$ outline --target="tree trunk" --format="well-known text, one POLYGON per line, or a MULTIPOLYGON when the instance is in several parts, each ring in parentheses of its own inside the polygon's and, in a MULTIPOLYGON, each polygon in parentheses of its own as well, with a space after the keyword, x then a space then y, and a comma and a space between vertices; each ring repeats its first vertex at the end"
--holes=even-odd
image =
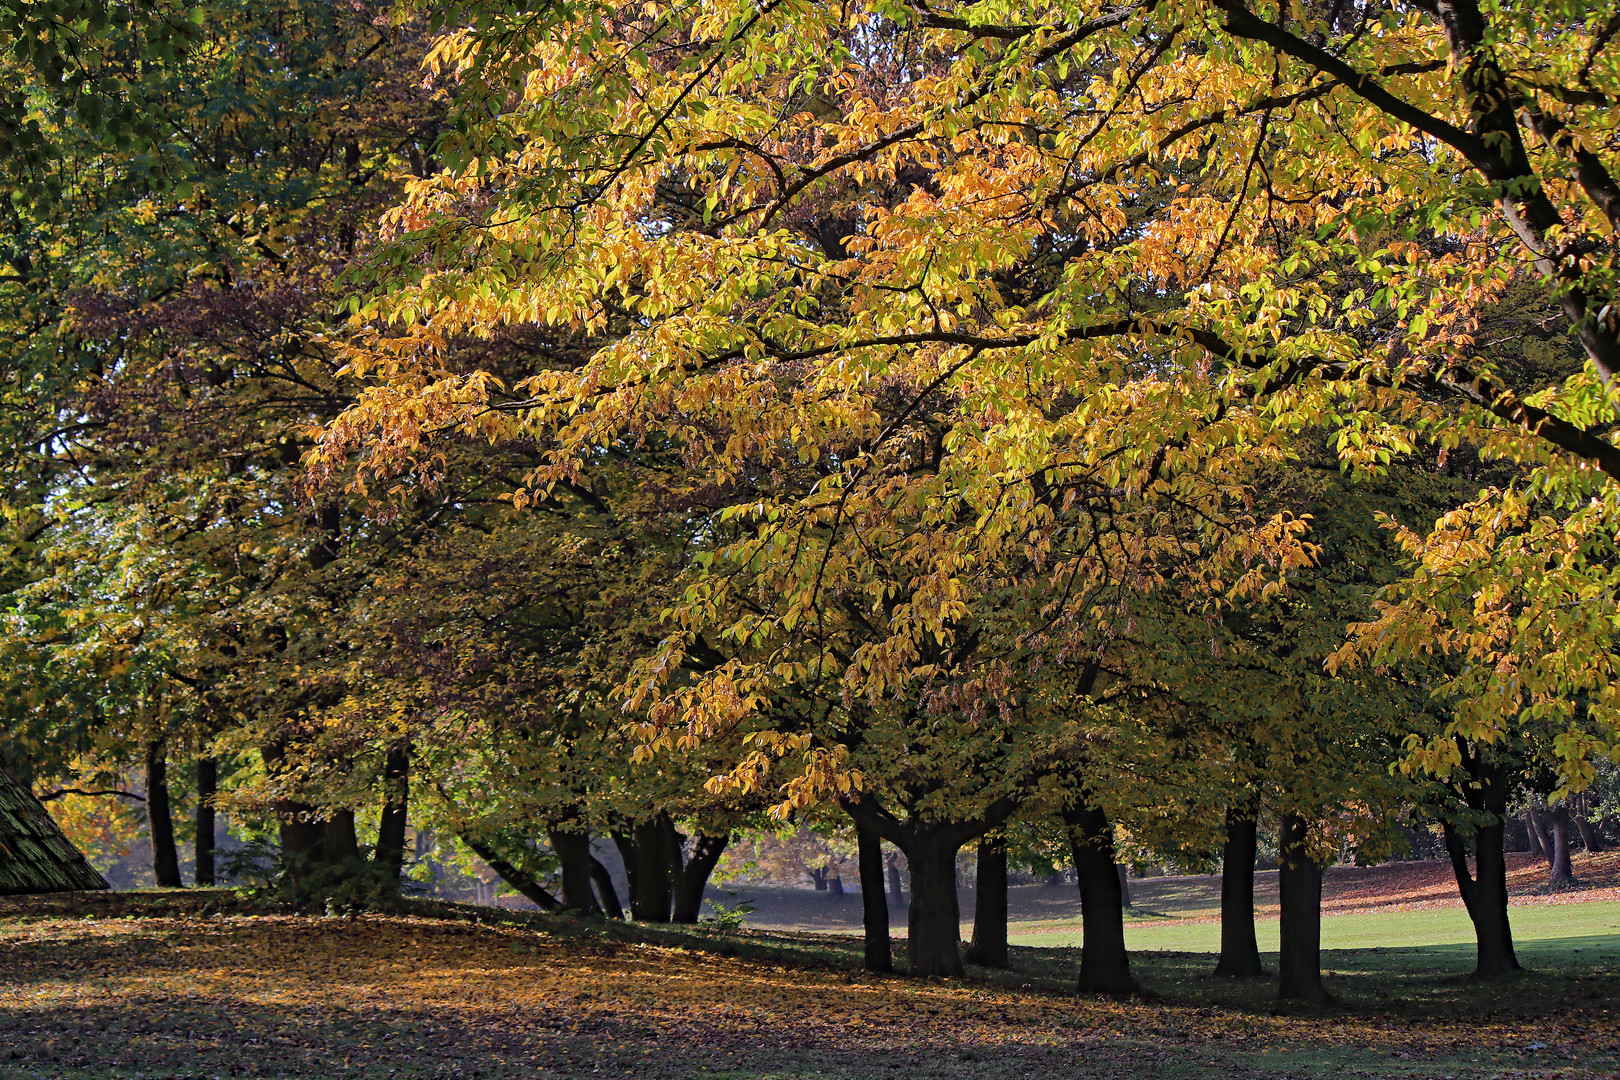
MULTIPOLYGON (((674 878, 673 912, 672 921, 685 924, 694 924, 698 922, 708 879, 730 840, 729 834, 714 836, 698 833, 691 856, 686 859, 674 878)), ((680 845, 676 844, 675 849, 676 858, 680 859, 680 845)))
POLYGON ((563 909, 584 918, 601 914, 592 891, 590 843, 589 833, 558 828, 548 830, 548 839, 560 863, 561 875, 561 904, 563 909))
POLYGON ((1296 813, 1282 818, 1279 848, 1280 953, 1278 998, 1318 1005, 1328 1000, 1320 969, 1320 908, 1322 877, 1320 865, 1308 855, 1306 845, 1308 822, 1296 813))
POLYGON ((835 874, 827 879, 827 890, 831 896, 844 896, 845 890, 842 882, 841 875, 835 874))
POLYGON ((355 812, 351 809, 340 809, 332 812, 324 824, 324 860, 328 865, 335 866, 358 863, 360 859, 355 823, 355 812))
POLYGON ((405 838, 408 821, 410 751, 408 745, 389 749, 384 762, 384 801, 380 817, 374 859, 378 864, 390 868, 396 879, 402 871, 405 857, 405 838))
POLYGON ((902 883, 902 878, 899 863, 899 856, 892 852, 888 855, 889 887, 889 903, 896 908, 904 907, 906 903, 902 883))
POLYGON ((1470 873, 1468 862, 1468 839, 1451 820, 1442 821, 1446 846, 1462 898, 1475 929, 1477 946, 1476 977, 1487 977, 1520 970, 1514 948, 1508 914, 1508 894, 1504 853, 1509 789, 1505 768, 1459 736, 1456 743, 1469 780, 1460 787, 1460 793, 1471 810, 1490 815, 1490 824, 1474 829, 1475 869, 1470 873))
POLYGON ((616 890, 610 873, 603 863, 592 854, 590 858, 590 876, 595 887, 598 903, 607 917, 620 920, 624 920, 624 911, 616 890))
POLYGON ((1136 991, 1123 936, 1123 898, 1116 866, 1112 826, 1101 807, 1081 806, 1064 814, 1070 829, 1071 847, 1082 904, 1082 951, 1078 993, 1125 997, 1136 991))
POLYGON ((1549 815, 1552 823, 1551 838, 1553 856, 1551 861, 1550 880, 1554 885, 1574 880, 1570 858, 1570 815, 1568 806, 1566 802, 1550 808, 1549 815))
POLYGON ((664 825, 666 815, 661 814, 651 820, 635 824, 632 831, 634 860, 636 868, 633 880, 631 902, 633 917, 640 922, 666 923, 670 920, 671 903, 670 854, 667 850, 664 825))
POLYGON ((827 875, 825 870, 821 868, 809 868, 808 873, 811 878, 816 891, 825 891, 827 888, 827 875))
POLYGON ((545 912, 560 912, 564 905, 533 878, 505 860, 491 846, 465 834, 459 834, 463 843, 522 895, 529 899, 545 912))
POLYGON ((1124 864, 1116 864, 1116 870, 1119 880, 1122 907, 1129 909, 1132 905, 1129 883, 1128 870, 1124 864))
POLYGON ((202 757, 197 760, 197 801, 195 815, 195 884, 200 885, 216 885, 215 847, 216 815, 214 800, 217 793, 217 760, 211 757, 202 757))
POLYGON ((975 914, 972 940, 967 951, 967 960, 978 965, 993 968, 1008 968, 1009 962, 1007 908, 1008 899, 1006 842, 1004 837, 986 837, 979 840, 975 900, 975 914))
POLYGON ((908 953, 910 974, 918 976, 961 976, 964 972, 960 949, 960 912, 957 895, 955 862, 958 846, 935 831, 915 826, 911 849, 906 852, 912 887, 912 894, 908 912, 908 953))
POLYGON ((856 825, 863 911, 864 963, 866 970, 876 972, 888 972, 893 970, 892 952, 889 931, 889 913, 884 891, 884 864, 880 837, 872 829, 856 825))
POLYGON ((1223 855, 1221 891, 1221 953, 1214 975, 1223 977, 1253 978, 1265 975, 1258 950, 1254 918, 1254 871, 1257 852, 1257 825, 1252 812, 1229 809, 1226 814, 1226 838, 1223 855))
POLYGON ((1572 816, 1586 851, 1592 854, 1604 851, 1604 845, 1597 831, 1593 826, 1589 818, 1587 797, 1583 793, 1573 811, 1572 816))
POLYGON ((1524 818, 1532 840, 1538 850, 1551 866, 1554 861, 1554 849, 1552 841, 1539 814, 1534 809, 1525 810, 1524 818))
POLYGON ((166 745, 161 739, 148 744, 146 753, 147 811, 155 879, 158 887, 182 887, 175 842, 170 795, 167 780, 166 745))

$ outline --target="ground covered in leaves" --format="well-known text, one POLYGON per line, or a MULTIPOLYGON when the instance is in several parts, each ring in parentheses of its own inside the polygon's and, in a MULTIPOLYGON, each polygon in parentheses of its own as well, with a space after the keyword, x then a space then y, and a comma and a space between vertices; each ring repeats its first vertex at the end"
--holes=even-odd
POLYGON ((1207 955, 1153 954, 1137 958, 1148 997, 1127 1003, 1075 1000, 1073 949, 1017 949, 1016 972, 956 982, 874 977, 855 970, 857 942, 833 937, 572 923, 441 905, 413 915, 343 919, 245 913, 226 893, 9 903, 0 908, 0 1076, 23 1078, 399 1077, 480 1079, 593 1076, 834 1078, 1055 1076, 1109 1078, 1205 1076, 1604 1077, 1620 1076, 1620 1022, 1610 1010, 1620 979, 1611 962, 1572 960, 1501 983, 1477 985, 1419 955, 1329 956, 1337 1004, 1319 1013, 1295 1016, 1272 1008, 1269 986, 1210 980, 1207 955))

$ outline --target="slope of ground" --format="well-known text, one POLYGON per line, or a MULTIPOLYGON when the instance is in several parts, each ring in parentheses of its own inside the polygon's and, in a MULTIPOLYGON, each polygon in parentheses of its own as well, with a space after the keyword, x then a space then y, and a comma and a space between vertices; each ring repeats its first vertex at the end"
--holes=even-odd
POLYGON ((1156 997, 1122 1004, 1073 999, 1074 950, 1016 949, 1017 972, 995 983, 874 978, 850 968, 855 943, 779 935, 574 924, 484 912, 496 925, 411 917, 314 918, 230 915, 105 918, 22 913, 12 906, 0 921, 0 1074, 11 1080, 211 1080, 226 1077, 339 1077, 491 1080, 618 1075, 674 1080, 702 1077, 850 1080, 914 1076, 1008 1080, 1039 1074, 1125 1080, 1150 1077, 1552 1077, 1587 1080, 1620 1075, 1620 1025, 1610 1011, 1620 973, 1573 958, 1560 970, 1480 988, 1436 972, 1433 958, 1414 953, 1399 965, 1361 954, 1329 957, 1340 1006, 1315 1016, 1277 1015, 1269 1007, 1270 986, 1205 979, 1183 956, 1144 956, 1137 972, 1156 997))

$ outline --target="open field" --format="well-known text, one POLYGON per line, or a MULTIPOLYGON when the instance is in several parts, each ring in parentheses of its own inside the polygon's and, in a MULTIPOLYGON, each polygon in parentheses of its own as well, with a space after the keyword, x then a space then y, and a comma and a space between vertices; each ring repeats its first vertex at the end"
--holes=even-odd
MULTIPOLYGON (((1128 1080, 1191 1077, 1611 1078, 1620 1074, 1620 968, 1613 934, 1547 938, 1525 952, 1538 971, 1481 986, 1464 979, 1468 950, 1447 946, 1329 950, 1323 957, 1337 1004, 1315 1015, 1276 1012, 1270 984, 1211 980, 1207 953, 1144 951, 1134 963, 1148 996, 1126 1003, 1076 1000, 1071 991, 1079 952, 1071 947, 1014 947, 1015 971, 952 981, 873 977, 857 970, 859 942, 847 936, 572 922, 484 909, 422 904, 423 915, 340 919, 246 914, 227 892, 193 892, 0 903, 0 1075, 9 1080, 208 1080, 227 1077, 346 1077, 433 1080, 629 1076, 676 1080, 699 1077, 840 1080, 918 1076, 1002 1080, 1040 1075, 1128 1080)), ((1433 914, 1420 911, 1387 914, 1391 934, 1433 914)), ((1580 920, 1606 903, 1562 909, 1580 920)))

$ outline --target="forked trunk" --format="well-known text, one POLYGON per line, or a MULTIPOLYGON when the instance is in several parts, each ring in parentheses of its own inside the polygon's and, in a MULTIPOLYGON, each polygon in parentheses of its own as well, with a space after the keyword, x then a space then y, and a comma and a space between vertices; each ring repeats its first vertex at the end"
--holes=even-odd
POLYGON ((1529 832, 1534 845, 1541 855, 1552 865, 1554 861, 1554 851, 1553 844, 1539 813, 1531 809, 1525 811, 1524 818, 1529 832))
POLYGON ((147 814, 155 880, 158 887, 182 887, 175 842, 170 795, 167 780, 166 746, 162 740, 148 744, 146 755, 147 814))
POLYGON ((1130 996, 1136 989, 1123 936, 1123 897, 1116 867, 1113 829, 1102 808, 1086 806, 1065 813, 1082 906, 1082 950, 1078 992, 1082 994, 1101 994, 1117 997, 1130 996))
POLYGON ((1278 995, 1280 999, 1318 1005, 1328 1000, 1320 969, 1320 910, 1322 875, 1320 865, 1310 856, 1306 845, 1308 823, 1298 814, 1288 814, 1282 819, 1279 852, 1280 951, 1278 995))
POLYGON ((1550 809, 1552 855, 1550 871, 1550 880, 1554 885, 1574 881, 1570 856, 1570 815, 1567 803, 1560 803, 1550 809))
POLYGON ((1598 831, 1590 821, 1588 799, 1584 793, 1579 799, 1572 815, 1586 852, 1595 854, 1606 850, 1598 831))
POLYGON ((1460 791, 1469 808, 1491 815, 1491 823, 1474 830, 1475 868, 1471 874, 1468 861, 1468 838, 1451 821, 1443 822, 1444 838, 1461 896, 1475 930, 1477 946, 1476 977, 1488 977, 1520 970, 1515 954, 1508 914, 1508 897, 1504 847, 1508 786, 1505 769, 1460 738, 1457 745, 1470 781, 1460 791))
POLYGON ((201 757, 197 763, 197 802, 195 814, 195 884, 200 885, 216 885, 215 843, 216 817, 214 799, 217 794, 217 760, 211 757, 201 757))
POLYGON ((893 970, 892 952, 889 931, 889 912, 884 890, 884 864, 880 837, 870 828, 856 824, 863 914, 864 948, 864 968, 874 972, 888 972, 893 970))
POLYGON ((675 861, 680 864, 674 875, 673 921, 677 923, 695 924, 699 919, 707 883, 714 868, 729 842, 729 834, 714 836, 699 833, 695 839, 692 854, 682 862, 682 842, 674 837, 673 850, 675 861))
POLYGON ((1214 975, 1235 978, 1253 978, 1265 975, 1258 950, 1254 918, 1254 876, 1257 851, 1257 825, 1252 811, 1229 809, 1226 814, 1226 839, 1223 854, 1221 893, 1221 953, 1214 975))
POLYGON ((916 827, 910 851, 906 851, 912 886, 912 894, 908 914, 908 953, 910 974, 920 976, 961 976, 964 972, 960 949, 960 912, 956 888, 956 844, 933 831, 916 827))
POLYGON ((978 965, 994 968, 1007 968, 1009 963, 1007 911, 1007 866, 1005 837, 984 837, 979 842, 976 882, 974 926, 972 940, 967 951, 967 960, 978 965))

